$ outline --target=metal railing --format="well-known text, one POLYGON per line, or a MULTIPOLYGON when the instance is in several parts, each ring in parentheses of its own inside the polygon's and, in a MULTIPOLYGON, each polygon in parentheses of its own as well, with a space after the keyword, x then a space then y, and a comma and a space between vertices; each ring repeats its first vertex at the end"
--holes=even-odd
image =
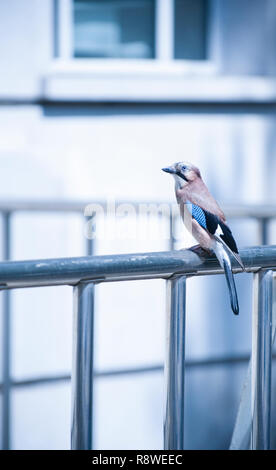
MULTIPOLYGON (((179 252, 113 256, 47 260, 35 261, 22 261, 4 262, 0 264, 0 287, 3 291, 3 333, 2 344, 3 378, 0 388, 2 395, 2 433, 3 437, 2 448, 10 448, 10 392, 12 387, 33 385, 38 383, 57 382, 61 380, 70 380, 70 375, 49 376, 15 380, 11 376, 11 335, 10 320, 11 310, 10 299, 11 289, 16 288, 55 285, 75 285, 75 303, 77 311, 85 309, 85 305, 90 304, 90 325, 92 337, 94 311, 93 290, 96 283, 119 280, 161 278, 169 280, 170 292, 179 292, 179 295, 184 295, 184 278, 182 283, 179 278, 204 274, 217 274, 222 272, 214 258, 202 260, 194 253, 188 250, 179 252), (181 294, 178 286, 180 282, 183 287, 181 294)), ((88 202, 32 201, 1 201, 0 206, 3 220, 2 227, 2 243, 3 259, 8 260, 12 258, 11 240, 13 215, 20 212, 47 213, 78 213, 83 215, 88 202)), ((252 218, 258 220, 259 232, 259 244, 268 243, 269 220, 276 218, 276 209, 272 206, 224 206, 228 218, 252 218)), ((248 270, 255 273, 260 269, 275 269, 275 253, 273 247, 260 248, 256 248, 242 251, 248 270)), ((100 371, 93 370, 92 342, 89 346, 85 341, 87 353, 92 361, 89 366, 93 371, 93 378, 97 377, 121 374, 152 372, 163 370, 163 364, 153 364, 146 367, 100 371)), ((92 436, 92 426, 89 431, 85 441, 78 419, 80 415, 79 407, 86 402, 81 398, 74 414, 73 448, 80 447, 91 446, 92 436)), ((207 358, 200 361, 187 360, 185 367, 212 365, 247 361, 249 357, 245 355, 240 357, 220 358, 207 358)), ((167 247, 173 251, 175 241, 173 237, 175 218, 171 215, 168 219, 170 236, 167 247)), ((85 240, 85 253, 90 256, 94 254, 93 240, 85 240)), ((76 392, 81 386, 80 379, 87 371, 83 368, 81 375, 76 376, 73 382, 76 392)), ((83 352, 75 337, 75 355, 83 352)), ((178 380, 179 374, 184 374, 184 369, 180 368, 177 374, 168 383, 178 380)), ((168 435, 172 436, 166 425, 166 446, 171 446, 168 435)), ((183 315, 175 323, 184 330, 183 315)), ((91 383, 89 394, 91 414, 93 398, 91 383)), ((172 348, 170 355, 178 357, 179 352, 172 348)), ((167 413, 173 413, 169 406, 173 401, 168 399, 167 413)), ((171 323, 170 327, 174 333, 176 327, 171 323)), ((183 442, 180 431, 176 436, 183 442)), ((172 305, 177 305, 173 294, 172 305)), ((80 397, 79 391, 75 396, 80 397)), ((98 202, 104 206, 105 202, 98 202)), ((237 265, 234 270, 239 271, 237 265)), ((87 411, 83 410, 85 416, 87 411)), ((82 321, 81 316, 78 321, 82 321)))
MULTIPOLYGON (((74 327, 72 385, 72 401, 73 405, 72 420, 72 449, 90 449, 92 433, 93 361, 93 305, 94 285, 105 282, 137 280, 159 278, 166 280, 168 284, 169 307, 168 318, 168 341, 165 370, 166 382, 166 409, 164 425, 164 449, 184 449, 184 443, 185 324, 185 293, 187 277, 223 273, 215 257, 200 258, 193 250, 178 251, 72 258, 23 261, 9 261, 0 264, 0 288, 6 290, 17 288, 65 285, 71 285, 74 289, 74 327)), ((247 272, 254 273, 254 301, 252 325, 252 359, 251 363, 252 391, 251 449, 269 449, 270 407, 272 325, 272 312, 273 272, 276 268, 276 246, 266 246, 248 248, 241 250, 241 256, 247 272)), ((234 272, 240 272, 240 267, 234 263, 234 272)))

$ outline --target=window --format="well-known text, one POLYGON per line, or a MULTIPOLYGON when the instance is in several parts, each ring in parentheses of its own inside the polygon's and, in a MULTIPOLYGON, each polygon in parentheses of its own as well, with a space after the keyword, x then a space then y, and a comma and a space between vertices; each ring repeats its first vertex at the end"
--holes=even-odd
POLYGON ((139 59, 154 58, 154 0, 74 0, 74 56, 82 58, 135 58, 139 59))
MULTIPOLYGON (((187 60, 201 61, 208 59, 207 47, 208 19, 208 13, 210 0, 58 0, 62 3, 66 1, 70 8, 70 27, 71 33, 67 35, 67 40, 71 37, 70 54, 71 58, 84 59, 128 59, 187 60)), ((60 21, 63 21, 64 14, 60 14, 60 21)), ((67 48, 63 46, 61 50, 67 48)))
POLYGON ((207 57, 207 24, 208 6, 206 0, 175 0, 175 9, 174 16, 175 20, 174 35, 174 55, 175 59, 205 60, 207 57))

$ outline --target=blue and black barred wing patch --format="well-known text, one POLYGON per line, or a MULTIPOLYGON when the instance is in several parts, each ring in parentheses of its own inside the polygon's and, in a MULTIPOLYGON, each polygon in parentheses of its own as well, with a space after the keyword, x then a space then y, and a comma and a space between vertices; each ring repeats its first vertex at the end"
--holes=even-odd
POLYGON ((206 216, 204 210, 198 206, 194 204, 192 204, 192 216, 203 228, 207 229, 207 225, 206 216))
POLYGON ((189 211, 192 216, 199 224, 201 226, 206 229, 207 229, 207 226, 205 212, 202 208, 196 205, 189 202, 187 203, 187 207, 189 211))
POLYGON ((220 237, 233 252, 238 253, 237 246, 230 229, 225 223, 223 223, 219 217, 201 208, 201 207, 191 203, 188 203, 187 206, 189 211, 194 219, 198 222, 200 226, 209 231, 212 235, 216 235, 220 237))

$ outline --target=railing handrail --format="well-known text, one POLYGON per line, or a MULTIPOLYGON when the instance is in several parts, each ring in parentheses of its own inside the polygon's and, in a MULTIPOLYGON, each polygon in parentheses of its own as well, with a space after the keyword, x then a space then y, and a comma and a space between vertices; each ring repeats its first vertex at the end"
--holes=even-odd
MULTIPOLYGON (((191 249, 163 252, 153 252, 96 256, 18 261, 0 262, 0 289, 63 285, 75 285, 81 282, 103 282, 159 278, 168 279, 175 275, 196 276, 208 274, 219 274, 224 273, 215 257, 207 255, 203 257, 191 249)), ((261 269, 276 269, 276 245, 269 246, 257 246, 241 249, 240 254, 247 272, 255 272, 261 269)), ((241 272, 240 267, 233 258, 233 272, 241 272)))

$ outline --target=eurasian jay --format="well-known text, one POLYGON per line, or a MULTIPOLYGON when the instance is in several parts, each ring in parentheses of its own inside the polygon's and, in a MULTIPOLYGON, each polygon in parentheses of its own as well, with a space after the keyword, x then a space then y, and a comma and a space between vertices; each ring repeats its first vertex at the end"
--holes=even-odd
POLYGON ((229 254, 233 255, 244 271, 244 266, 239 255, 236 243, 234 239, 231 231, 226 222, 225 215, 215 200, 202 180, 200 172, 198 168, 191 164, 186 162, 179 162, 161 170, 173 175, 175 182, 175 190, 176 198, 180 208, 180 212, 185 226, 192 234, 202 248, 209 252, 214 252, 221 266, 224 270, 229 291, 232 310, 236 316, 239 312, 238 298, 229 254))

